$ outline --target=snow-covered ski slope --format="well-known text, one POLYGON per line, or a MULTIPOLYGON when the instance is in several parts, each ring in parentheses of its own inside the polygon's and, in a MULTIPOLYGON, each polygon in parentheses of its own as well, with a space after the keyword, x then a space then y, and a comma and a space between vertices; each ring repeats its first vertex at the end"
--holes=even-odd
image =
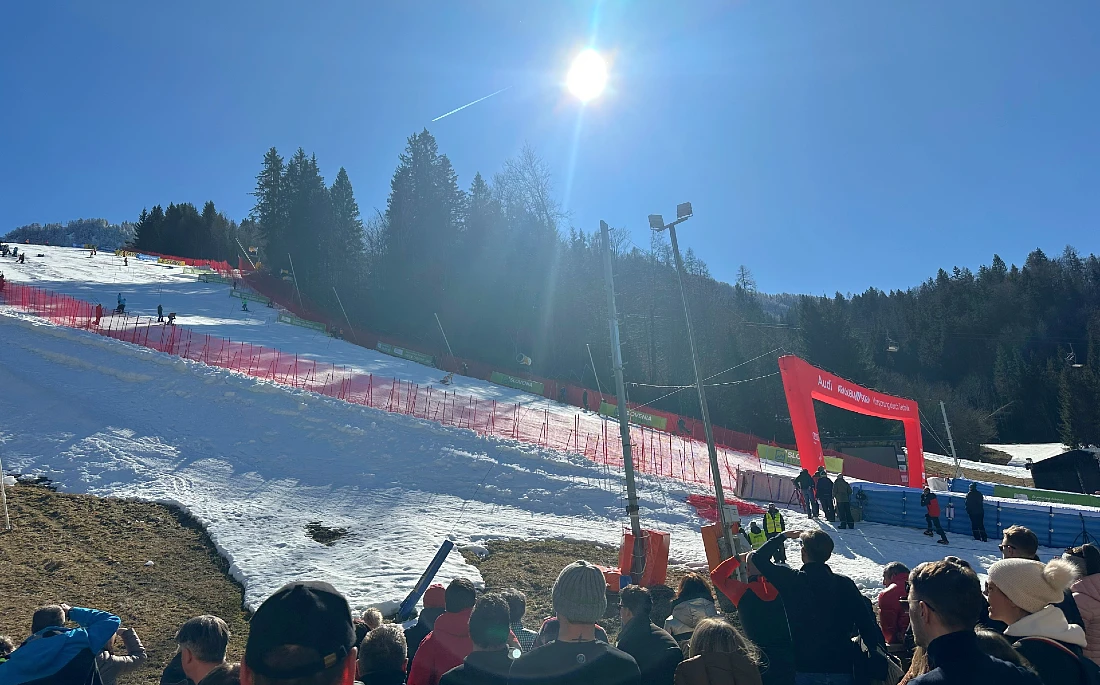
MULTIPOLYGON (((46 475, 67 491, 177 502, 204 524, 245 587, 247 604, 253 607, 288 578, 328 579, 347 593, 356 607, 392 603, 404 597, 445 536, 469 546, 497 537, 566 537, 618 544, 623 522, 622 474, 569 454, 341 402, 80 331, 50 325, 0 307, 0 444, 6 470, 46 475), (307 537, 305 525, 313 522, 349 530, 348 536, 327 547, 307 537)), ((266 308, 247 316, 221 286, 198 283, 162 266, 144 263, 126 268, 111 254, 90 259, 75 250, 31 246, 27 264, 20 268, 0 259, 7 276, 110 305, 121 290, 133 309, 152 314, 161 287, 166 311, 179 311, 182 321, 234 339, 251 329, 263 344, 319 351, 344 364, 343 350, 432 379, 437 372, 265 319, 266 308)), ((980 567, 999 556, 994 542, 978 543, 955 534, 946 549, 915 530, 863 523, 856 531, 836 531, 823 522, 838 544, 833 566, 871 593, 881 586, 881 565, 896 559, 911 565, 953 552, 980 567)), ((671 532, 673 563, 702 564, 704 556, 695 512, 683 501, 690 487, 671 479, 640 476, 639 489, 644 524, 671 532)), ((444 580, 461 575, 478 579, 478 572, 454 553, 439 574, 444 580)), ((465 378, 472 392, 498 393, 510 401, 546 401, 465 378)), ((815 525, 797 512, 785 511, 789 528, 815 525)))
MULTIPOLYGON (((131 258, 128 263, 111 253, 89 258, 87 250, 30 246, 32 258, 12 270, 12 280, 102 304, 110 312, 118 296, 126 299, 131 326, 136 315, 152 322, 158 304, 163 305, 165 315, 176 312, 176 324, 194 333, 240 344, 244 343, 279 351, 283 360, 292 358, 305 376, 328 364, 339 366, 341 375, 359 378, 353 384, 361 394, 372 384, 367 377, 387 387, 393 379, 425 391, 446 389, 455 404, 465 404, 487 416, 488 408, 515 407, 516 436, 548 445, 571 446, 603 461, 609 444, 619 440, 615 429, 606 434, 604 421, 598 414, 479 379, 456 375, 446 388, 441 383, 444 371, 329 337, 321 332, 276 321, 277 311, 254 302, 248 311, 243 310, 241 301, 227 284, 205 283, 173 266, 131 258)), ((710 484, 705 444, 651 431, 646 435, 636 428, 633 439, 641 445, 639 470, 675 474, 686 480, 710 484)), ((719 460, 724 478, 730 481, 737 466, 758 466, 756 455, 719 446, 719 460)), ((120 325, 108 315, 104 328, 120 325)), ((291 378, 289 382, 299 384, 306 377, 291 378)), ((427 401, 413 405, 426 409, 427 401)), ((257 363, 256 370, 267 367, 257 363)), ((499 422, 493 428, 500 433, 499 422)))

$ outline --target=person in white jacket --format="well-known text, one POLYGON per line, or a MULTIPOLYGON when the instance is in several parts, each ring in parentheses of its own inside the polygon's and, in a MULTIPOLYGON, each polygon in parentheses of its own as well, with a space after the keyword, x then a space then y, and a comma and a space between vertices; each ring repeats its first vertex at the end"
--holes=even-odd
POLYGON ((1073 596, 1083 619, 1087 642, 1084 648, 1084 655, 1100 665, 1100 548, 1090 543, 1068 550, 1062 558, 1074 564, 1080 576, 1071 586, 1073 596))
POLYGON ((1009 624, 1004 633, 1017 651, 1026 658, 1045 685, 1087 685, 1086 659, 1083 655, 1086 638, 1084 628, 1068 622, 1061 609, 1054 605, 1062 599, 1065 591, 1073 581, 1076 573, 1074 565, 1058 557, 1045 564, 1030 559, 1012 558, 996 562, 988 570, 987 592, 991 618, 1009 624))

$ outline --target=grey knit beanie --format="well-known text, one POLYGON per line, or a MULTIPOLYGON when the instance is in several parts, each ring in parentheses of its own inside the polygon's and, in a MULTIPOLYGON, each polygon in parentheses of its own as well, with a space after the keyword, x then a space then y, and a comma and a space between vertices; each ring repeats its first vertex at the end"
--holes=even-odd
POLYGON ((602 617, 607 608, 606 583, 602 571, 597 567, 581 559, 563 568, 554 585, 552 593, 552 602, 556 616, 578 624, 595 623, 602 617))

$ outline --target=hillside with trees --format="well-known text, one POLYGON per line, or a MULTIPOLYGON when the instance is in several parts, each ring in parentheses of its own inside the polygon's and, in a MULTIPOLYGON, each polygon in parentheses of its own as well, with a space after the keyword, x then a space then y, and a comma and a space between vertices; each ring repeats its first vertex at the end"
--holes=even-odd
POLYGON ((78 219, 70 221, 65 224, 51 223, 44 225, 34 223, 16 228, 5 235, 2 240, 14 243, 23 243, 59 245, 63 246, 93 244, 104 250, 114 250, 133 241, 135 227, 132 223, 111 224, 105 219, 78 219))
MULTIPOLYGON (((393 336, 420 350, 445 352, 434 314, 438 314, 456 353, 516 373, 528 372, 590 387, 611 388, 610 353, 600 240, 595 227, 575 227, 559 203, 548 167, 529 146, 491 175, 476 174, 465 186, 427 129, 409 137, 391 180, 387 204, 364 221, 344 168, 326 185, 316 158, 299 149, 286 159, 273 147, 262 157, 253 192, 256 201, 251 215, 237 224, 207 203, 201 212, 188 202, 143 211, 136 224, 135 248, 192 257, 236 260, 247 247, 258 247, 261 265, 275 275, 293 272, 304 297, 339 318, 338 293, 353 324, 393 336), (516 364, 520 354, 532 358, 530 369, 516 364)), ((1019 267, 993 255, 989 266, 943 270, 913 289, 826 297, 758 293, 749 266, 740 266, 734 285, 713 280, 704 261, 687 248, 685 289, 696 329, 700 360, 715 424, 786 442, 793 440, 775 358, 789 352, 855 382, 918 401, 924 415, 926 449, 947 452, 937 403, 945 402, 960 455, 977 458, 982 442, 1063 442, 1100 445, 1100 259, 1068 248, 1054 259, 1035 249, 1019 267)), ((699 412, 688 348, 678 280, 666 234, 651 234, 647 244, 634 244, 625 228, 611 229, 625 372, 631 400, 691 416, 699 412)), ((900 425, 818 405, 819 424, 826 442, 847 437, 901 436, 900 425)))

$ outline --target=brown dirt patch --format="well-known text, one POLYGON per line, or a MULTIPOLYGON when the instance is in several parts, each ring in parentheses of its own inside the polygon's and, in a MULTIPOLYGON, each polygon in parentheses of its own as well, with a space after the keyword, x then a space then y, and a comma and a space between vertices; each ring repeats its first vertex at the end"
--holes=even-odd
POLYGON ((9 635, 17 644, 28 636, 32 614, 37 605, 62 603, 106 610, 121 616, 123 627, 134 627, 150 655, 146 667, 119 679, 126 685, 159 683, 160 673, 175 653, 174 633, 185 620, 200 614, 216 614, 227 622, 233 634, 229 648, 229 659, 239 661, 248 632, 242 588, 227 576, 228 567, 202 529, 179 510, 161 505, 82 495, 55 493, 43 487, 20 485, 7 490, 14 531, 0 533, 0 634, 9 635))
MULTIPOLYGON (((998 473, 961 466, 962 477, 973 480, 1025 487, 1035 487, 1032 478, 1019 478, 998 473)), ((947 478, 954 478, 954 465, 925 460, 925 467, 926 475, 947 478)), ((969 462, 960 462, 964 464, 969 462)))
MULTIPOLYGON (((551 539, 547 540, 504 540, 490 541, 484 545, 490 552, 484 560, 469 552, 462 553, 466 560, 480 571, 485 581, 487 591, 517 588, 527 596, 527 612, 523 621, 524 627, 537 631, 545 617, 553 616, 552 601, 552 590, 554 582, 563 567, 579 559, 604 566, 615 567, 618 563, 618 549, 602 544, 551 539)), ((617 611, 609 604, 609 615, 599 623, 608 633, 609 639, 614 642, 621 627, 617 611)), ((686 571, 670 567, 666 583, 674 589, 686 571)))

